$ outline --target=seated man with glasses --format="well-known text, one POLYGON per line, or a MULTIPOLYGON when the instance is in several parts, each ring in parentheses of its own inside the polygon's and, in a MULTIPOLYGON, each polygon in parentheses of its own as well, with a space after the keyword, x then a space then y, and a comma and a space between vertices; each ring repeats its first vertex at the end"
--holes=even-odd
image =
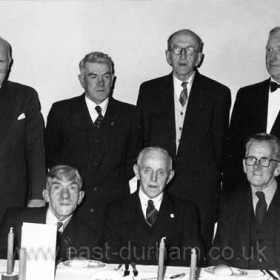
POLYGON ((212 264, 226 263, 231 266, 246 269, 275 269, 279 267, 280 263, 280 192, 276 178, 280 173, 280 140, 271 134, 260 133, 253 136, 246 142, 246 155, 243 160, 243 168, 247 178, 246 186, 243 186, 224 199, 221 210, 217 233, 214 244, 209 253, 212 264))
POLYGON ((171 34, 167 41, 166 59, 172 70, 171 74, 141 83, 137 104, 142 114, 144 137, 144 146, 160 146, 166 149, 174 161, 174 169, 176 174, 170 184, 168 191, 178 197, 190 200, 198 206, 201 221, 202 235, 207 248, 211 246, 214 224, 217 218, 217 210, 219 193, 221 188, 221 166, 224 142, 229 120, 229 112, 231 101, 231 97, 229 88, 201 74, 197 69, 202 63, 204 57, 202 39, 194 32, 188 29, 182 29, 171 34))

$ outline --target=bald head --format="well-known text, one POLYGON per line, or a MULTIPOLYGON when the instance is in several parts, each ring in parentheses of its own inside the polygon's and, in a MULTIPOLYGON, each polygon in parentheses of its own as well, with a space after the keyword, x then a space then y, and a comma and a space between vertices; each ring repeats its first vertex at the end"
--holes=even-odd
POLYGON ((1 86, 8 72, 11 61, 11 49, 10 45, 7 41, 0 37, 0 86, 1 86))

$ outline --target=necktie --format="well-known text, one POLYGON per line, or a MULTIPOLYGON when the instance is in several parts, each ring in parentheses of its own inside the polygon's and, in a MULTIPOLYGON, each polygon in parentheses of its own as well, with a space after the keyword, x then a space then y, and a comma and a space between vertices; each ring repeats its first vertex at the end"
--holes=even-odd
POLYGON ((180 96, 179 100, 182 106, 182 108, 185 104, 188 98, 187 83, 188 82, 184 82, 180 85, 182 85, 183 89, 180 94, 180 96))
POLYGON ((273 92, 277 90, 279 87, 280 89, 280 84, 278 84, 275 82, 271 81, 270 84, 270 88, 271 92, 273 92))
POLYGON ((61 222, 57 222, 57 231, 60 235, 62 233, 63 229, 63 223, 61 222))
POLYGON ((256 206, 256 218, 258 221, 260 225, 262 222, 267 209, 267 205, 265 199, 265 194, 262 192, 257 190, 256 195, 259 199, 259 200, 256 206))
POLYGON ((155 209, 154 204, 154 202, 152 200, 148 200, 148 205, 146 211, 146 220, 149 226, 152 226, 156 220, 158 213, 159 212, 155 209))
POLYGON ((102 115, 102 111, 100 106, 96 106, 95 109, 97 111, 98 115, 97 119, 95 120, 94 125, 96 128, 100 128, 102 122, 104 118, 102 115))

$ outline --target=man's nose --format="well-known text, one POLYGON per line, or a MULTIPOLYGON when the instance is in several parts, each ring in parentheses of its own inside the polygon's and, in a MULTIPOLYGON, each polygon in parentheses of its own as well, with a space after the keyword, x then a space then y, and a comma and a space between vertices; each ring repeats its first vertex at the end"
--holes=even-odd
POLYGON ((187 56, 187 52, 186 48, 185 48, 181 49, 181 51, 180 58, 185 59, 187 56))
POLYGON ((67 189, 69 188, 63 188, 61 191, 60 196, 61 194, 61 197, 65 199, 65 198, 69 198, 70 194, 69 190, 67 189))
POLYGON ((158 181, 157 180, 157 172, 152 172, 151 176, 151 180, 154 182, 158 181))
POLYGON ((99 84, 100 86, 104 86, 104 80, 101 76, 101 78, 99 78, 99 84))
POLYGON ((253 167, 255 170, 258 170, 262 168, 262 166, 261 166, 259 161, 256 161, 256 162, 253 167))

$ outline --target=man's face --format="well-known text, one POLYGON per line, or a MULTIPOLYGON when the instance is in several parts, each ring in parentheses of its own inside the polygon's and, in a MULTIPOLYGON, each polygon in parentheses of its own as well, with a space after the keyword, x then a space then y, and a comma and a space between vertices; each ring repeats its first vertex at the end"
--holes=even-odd
POLYGON ((6 44, 4 44, 0 39, 0 84, 1 86, 3 82, 9 69, 10 59, 8 51, 6 44))
POLYGON ((273 78, 278 82, 280 83, 280 31, 278 31, 270 36, 267 43, 266 50, 266 64, 267 70, 272 77, 273 78))
MULTIPOLYGON (((254 166, 249 166, 245 164, 245 160, 243 160, 243 167, 246 174, 248 180, 253 187, 257 188, 257 190, 261 190, 265 188, 271 184, 275 182, 275 178, 279 173, 277 167, 278 167, 278 163, 274 161, 271 161, 268 167, 261 167, 258 161, 254 166)), ((273 146, 269 143, 265 142, 261 142, 255 141, 250 145, 246 154, 246 157, 251 156, 255 157, 259 160, 261 158, 276 159, 276 157, 273 146)))
POLYGON ((53 213, 59 220, 63 220, 69 217, 81 202, 84 196, 84 192, 79 190, 77 183, 72 181, 62 181, 54 178, 51 184, 50 189, 45 189, 43 192, 43 196, 45 200, 49 203, 49 208, 53 213))
POLYGON ((86 95, 94 102, 97 104, 101 103, 109 96, 111 89, 114 77, 108 64, 104 63, 86 63, 84 73, 79 75, 79 79, 82 86, 85 90, 86 95))
POLYGON ((195 51, 192 55, 188 55, 184 49, 181 54, 177 55, 171 50, 166 50, 166 57, 168 64, 172 66, 173 73, 176 77, 182 81, 186 80, 190 77, 193 72, 195 67, 199 65, 203 56, 202 53, 198 52, 199 46, 197 39, 191 34, 187 32, 183 32, 173 36, 171 43, 171 49, 178 47, 183 48, 190 47, 194 47, 195 51))
POLYGON ((166 155, 160 151, 156 150, 152 150, 145 152, 139 165, 134 165, 134 171, 137 178, 140 182, 140 188, 148 197, 153 198, 157 197, 158 195, 162 193, 165 187, 172 178, 174 174, 173 170, 169 171, 168 160, 166 155))

